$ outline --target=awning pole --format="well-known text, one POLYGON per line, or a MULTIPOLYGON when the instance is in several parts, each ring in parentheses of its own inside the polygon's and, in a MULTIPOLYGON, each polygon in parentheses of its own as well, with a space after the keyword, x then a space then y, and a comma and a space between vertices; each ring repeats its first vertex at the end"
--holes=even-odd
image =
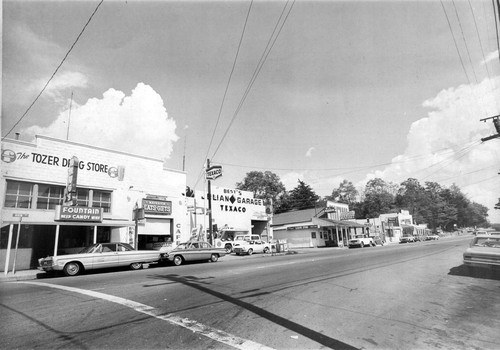
POLYGON ((54 248, 54 252, 53 256, 57 256, 58 245, 60 229, 60 225, 56 225, 55 243, 54 248))
POLYGON ((10 260, 10 253, 12 241, 13 229, 13 224, 10 224, 8 241, 6 253, 6 258, 4 270, 4 274, 7 275, 8 273, 9 266, 10 260))

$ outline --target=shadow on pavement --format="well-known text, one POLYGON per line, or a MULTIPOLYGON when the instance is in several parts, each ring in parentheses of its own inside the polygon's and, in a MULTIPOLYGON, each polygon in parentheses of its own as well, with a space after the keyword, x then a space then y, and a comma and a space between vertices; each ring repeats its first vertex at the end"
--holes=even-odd
POLYGON ((464 265, 459 265, 461 266, 454 267, 450 269, 449 275, 460 276, 493 280, 500 281, 500 269, 488 268, 480 268, 472 267, 464 265))
POLYGON ((355 347, 336 339, 331 338, 326 335, 273 313, 250 303, 244 301, 239 298, 232 297, 226 294, 210 289, 209 284, 203 279, 199 279, 193 276, 181 276, 174 274, 170 274, 166 275, 161 275, 151 276, 152 279, 171 281, 177 282, 193 288, 205 293, 216 297, 227 302, 245 309, 266 319, 272 322, 302 335, 328 348, 336 349, 355 350, 355 347))

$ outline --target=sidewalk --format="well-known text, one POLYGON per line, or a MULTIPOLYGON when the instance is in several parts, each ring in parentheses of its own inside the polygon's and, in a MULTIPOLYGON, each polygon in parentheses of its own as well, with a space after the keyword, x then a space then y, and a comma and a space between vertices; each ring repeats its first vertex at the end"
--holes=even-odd
POLYGON ((3 272, 5 271, 0 272, 0 283, 5 282, 19 281, 28 280, 33 280, 38 278, 42 278, 46 276, 46 273, 42 271, 33 269, 31 270, 25 270, 17 271, 14 273, 11 271, 8 272, 7 275, 3 272))

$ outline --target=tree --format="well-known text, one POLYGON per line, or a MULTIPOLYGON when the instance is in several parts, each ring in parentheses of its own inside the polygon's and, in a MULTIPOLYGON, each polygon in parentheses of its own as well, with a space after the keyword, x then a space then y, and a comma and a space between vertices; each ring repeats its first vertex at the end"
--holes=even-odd
POLYGON ((326 199, 334 201, 351 205, 355 202, 357 195, 358 197, 358 192, 352 182, 345 179, 340 183, 338 188, 333 190, 331 196, 326 197, 326 199))
POLYGON ((279 176, 269 171, 262 172, 258 171, 252 171, 247 173, 242 182, 236 183, 236 189, 253 192, 255 198, 261 199, 267 202, 273 201, 273 207, 276 207, 279 198, 287 191, 280 179, 279 176))
POLYGON ((297 187, 290 191, 290 199, 293 209, 297 209, 301 210, 302 209, 313 208, 320 197, 311 189, 311 187, 299 179, 297 187))
POLYGON ((380 178, 375 178, 367 182, 364 193, 365 194, 363 210, 366 217, 377 217, 382 214, 391 212, 394 208, 394 199, 395 185, 391 183, 387 183, 380 178))
POLYGON ((285 191, 277 197, 276 201, 273 206, 274 213, 276 213, 276 214, 289 211, 293 209, 291 198, 289 193, 285 191))
POLYGON ((402 209, 408 210, 412 216, 414 220, 418 223, 424 222, 424 219, 420 211, 424 206, 425 198, 425 191, 424 187, 420 184, 418 180, 414 178, 410 178, 405 181, 401 183, 395 198, 395 203, 397 208, 402 209))

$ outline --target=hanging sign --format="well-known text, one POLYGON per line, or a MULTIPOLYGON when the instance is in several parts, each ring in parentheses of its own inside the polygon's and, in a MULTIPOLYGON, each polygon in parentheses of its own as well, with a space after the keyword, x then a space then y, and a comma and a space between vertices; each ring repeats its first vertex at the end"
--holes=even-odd
POLYGON ((220 165, 214 165, 216 166, 212 166, 206 170, 206 179, 209 180, 214 180, 217 178, 222 176, 222 166, 220 165))

